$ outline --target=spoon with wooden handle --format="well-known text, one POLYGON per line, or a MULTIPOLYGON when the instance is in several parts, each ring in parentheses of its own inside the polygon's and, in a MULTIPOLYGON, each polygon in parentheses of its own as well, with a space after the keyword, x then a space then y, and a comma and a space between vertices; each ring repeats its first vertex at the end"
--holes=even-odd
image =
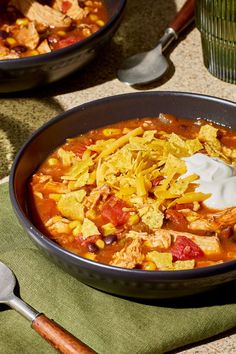
POLYGON ((169 45, 172 41, 177 39, 180 32, 182 32, 189 24, 193 22, 194 18, 195 6, 195 0, 187 0, 171 22, 160 39, 155 47, 149 51, 136 54, 126 59, 125 59, 117 73, 117 76, 120 81, 129 85, 137 85, 146 84, 154 81, 162 77, 169 67, 169 63, 163 54, 164 51, 169 45))
POLYGON ((31 325, 33 329, 45 339, 59 352, 65 354, 88 354, 95 353, 92 349, 87 346, 55 322, 43 314, 37 311, 18 297, 13 293, 16 283, 16 279, 13 273, 4 263, 0 262, 0 303, 3 303, 14 309, 22 315, 32 323, 31 325))

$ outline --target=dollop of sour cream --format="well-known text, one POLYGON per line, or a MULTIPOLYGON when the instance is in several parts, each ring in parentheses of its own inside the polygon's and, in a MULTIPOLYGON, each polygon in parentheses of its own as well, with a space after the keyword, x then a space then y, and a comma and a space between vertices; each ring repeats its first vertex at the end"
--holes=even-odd
POLYGON ((190 157, 182 158, 185 162, 187 167, 187 171, 183 177, 193 174, 199 175, 199 179, 195 181, 198 185, 195 191, 201 192, 206 194, 211 192, 211 196, 203 202, 207 207, 215 209, 223 209, 236 206, 236 169, 234 166, 227 164, 223 161, 217 158, 210 157, 201 153, 197 153, 190 157))

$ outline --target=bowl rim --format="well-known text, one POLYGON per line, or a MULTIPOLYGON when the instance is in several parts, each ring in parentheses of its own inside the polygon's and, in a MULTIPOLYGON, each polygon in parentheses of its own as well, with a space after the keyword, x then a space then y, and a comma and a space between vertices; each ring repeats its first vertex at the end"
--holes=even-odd
POLYGON ((151 92, 140 92, 120 94, 106 97, 87 102, 63 112, 51 119, 36 130, 32 134, 20 148, 16 155, 11 168, 9 180, 9 193, 12 206, 15 213, 24 229, 33 239, 37 243, 42 247, 50 250, 50 252, 55 252, 63 258, 69 257, 70 261, 77 265, 79 268, 82 263, 86 267, 90 267, 90 270, 111 272, 117 275, 121 273, 127 277, 132 276, 140 280, 144 277, 146 280, 153 281, 164 280, 168 281, 184 279, 204 278, 225 273, 231 270, 236 270, 236 260, 227 261, 223 263, 210 266, 186 270, 164 271, 151 271, 136 269, 128 269, 97 262, 85 258, 69 251, 57 244, 39 230, 26 216, 19 204, 15 192, 14 183, 16 170, 22 155, 32 141, 46 129, 67 117, 72 113, 81 111, 88 109, 104 102, 110 102, 116 100, 130 99, 136 96, 157 96, 164 97, 162 96, 185 97, 192 98, 227 104, 236 109, 236 103, 230 100, 203 94, 190 92, 172 91, 153 91, 151 92))
POLYGON ((49 53, 41 54, 34 56, 12 59, 4 59, 0 60, 0 69, 8 68, 8 67, 13 69, 17 66, 22 67, 30 65, 31 66, 38 64, 46 63, 51 62, 47 60, 59 59, 64 55, 69 54, 81 48, 85 48, 95 39, 100 38, 108 31, 112 28, 115 23, 119 20, 123 13, 126 5, 127 0, 117 0, 118 6, 116 12, 109 19, 104 26, 99 29, 99 30, 88 37, 80 41, 63 48, 53 51, 49 53))

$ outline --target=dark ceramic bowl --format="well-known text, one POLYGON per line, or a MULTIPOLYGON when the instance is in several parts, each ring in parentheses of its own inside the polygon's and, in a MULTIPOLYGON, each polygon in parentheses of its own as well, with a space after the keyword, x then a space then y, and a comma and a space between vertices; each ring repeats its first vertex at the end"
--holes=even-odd
POLYGON ((156 117, 161 112, 173 114, 179 117, 186 117, 192 119, 201 117, 236 129, 236 103, 212 97, 189 93, 167 92, 152 92, 121 95, 106 98, 88 103, 66 112, 53 119, 36 131, 20 150, 13 164, 10 177, 10 195, 13 208, 23 227, 28 233, 30 237, 49 259, 53 261, 84 283, 107 292, 129 297, 144 298, 169 298, 193 294, 207 290, 229 281, 236 279, 236 260, 209 267, 182 271, 157 271, 153 272, 140 270, 129 270, 94 262, 76 255, 59 246, 44 235, 37 229, 28 215, 26 193, 28 180, 43 160, 47 157, 50 152, 63 143, 65 139, 111 123, 138 117, 156 117))
POLYGON ((105 26, 95 33, 82 41, 62 49, 57 50, 50 53, 29 57, 17 59, 0 60, 0 93, 16 92, 18 91, 31 89, 43 85, 54 82, 66 76, 79 69, 92 60, 104 44, 112 37, 119 25, 125 8, 126 0, 103 0, 108 10, 108 21, 105 26))

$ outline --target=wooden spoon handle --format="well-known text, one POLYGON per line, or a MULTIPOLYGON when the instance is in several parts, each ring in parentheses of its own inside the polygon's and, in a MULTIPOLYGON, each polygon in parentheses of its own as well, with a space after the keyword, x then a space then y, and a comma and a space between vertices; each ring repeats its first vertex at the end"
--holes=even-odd
POLYGON ((178 34, 193 21, 194 17, 195 9, 195 5, 196 1, 194 0, 187 0, 183 6, 180 10, 176 15, 174 19, 170 22, 169 27, 173 28, 177 34, 178 34))
POLYGON ((63 328, 55 322, 43 314, 39 314, 32 323, 32 328, 52 345, 55 349, 61 353, 66 354, 88 354, 95 353, 93 350, 80 341, 70 333, 63 328))

